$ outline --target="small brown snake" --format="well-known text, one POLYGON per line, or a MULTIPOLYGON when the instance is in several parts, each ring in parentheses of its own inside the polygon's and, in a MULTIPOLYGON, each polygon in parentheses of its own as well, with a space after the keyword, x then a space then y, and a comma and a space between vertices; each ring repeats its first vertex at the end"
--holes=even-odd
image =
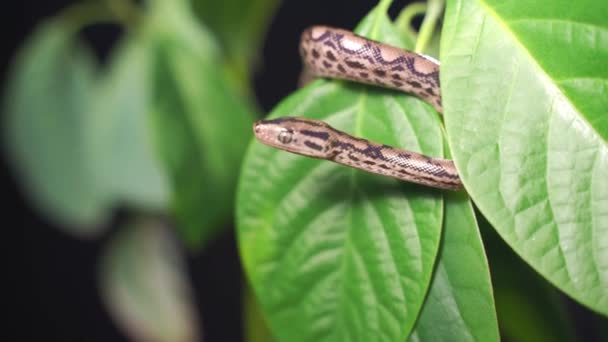
MULTIPOLYGON (((297 117, 282 117, 277 119, 257 121, 254 125, 254 132, 257 139, 264 144, 294 153, 316 158, 329 160, 369 172, 442 189, 458 190, 463 187, 454 164, 451 160, 435 158, 358 138, 338 130, 321 121, 297 117)), ((303 31, 300 47, 300 52, 307 72, 316 77, 326 77, 348 80, 400 90, 409 93, 413 93, 433 106, 438 112, 442 112, 441 97, 439 81, 439 63, 430 57, 397 48, 359 36, 349 31, 323 26, 315 26, 303 31)))

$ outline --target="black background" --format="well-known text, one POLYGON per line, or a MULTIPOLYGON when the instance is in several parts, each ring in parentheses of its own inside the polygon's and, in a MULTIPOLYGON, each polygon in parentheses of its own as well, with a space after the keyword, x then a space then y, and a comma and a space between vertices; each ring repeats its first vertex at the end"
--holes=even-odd
MULTIPOLYGON (((3 154, 1 171, 6 199, 3 232, 5 274, 2 278, 9 289, 2 292, 7 296, 3 308, 9 319, 4 332, 13 335, 12 340, 109 341, 127 340, 122 332, 114 325, 102 306, 97 287, 98 261, 105 245, 115 232, 115 228, 109 230, 99 239, 91 241, 79 240, 65 234, 38 215, 27 203, 15 182, 15 176, 8 168, 3 154)), ((261 107, 266 113, 285 96, 295 89, 300 67, 297 46, 300 34, 305 27, 315 24, 327 24, 351 29, 377 2, 373 0, 350 1, 346 0, 284 0, 273 19, 264 46, 255 80, 255 92, 261 107)), ((242 275, 234 233, 227 233, 213 242, 200 254, 188 256, 188 266, 193 282, 198 308, 202 317, 206 341, 239 341, 243 339, 241 310, 242 275)), ((3 87, 6 82, 7 67, 17 48, 41 20, 56 13, 74 1, 45 1, 23 0, 18 3, 4 8, 4 51, 2 58, 3 87)), ((85 29, 84 37, 89 41, 103 61, 112 45, 121 34, 118 28, 107 25, 85 29)), ((578 335, 593 341, 593 335, 586 327, 590 313, 568 299, 570 312, 577 323, 578 335)), ((128 217, 130 213, 118 209, 111 226, 116 227, 128 217)), ((406 1, 395 1, 391 13, 405 5, 406 1)))

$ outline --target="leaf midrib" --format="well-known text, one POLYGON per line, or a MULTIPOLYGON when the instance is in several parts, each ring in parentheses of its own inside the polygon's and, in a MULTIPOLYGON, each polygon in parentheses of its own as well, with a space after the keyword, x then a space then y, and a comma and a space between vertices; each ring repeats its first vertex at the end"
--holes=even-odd
POLYGON ((542 84, 554 88, 556 95, 568 100, 566 101, 577 114, 578 118, 585 122, 592 132, 593 131, 596 139, 602 144, 603 148, 608 149, 608 142, 603 139, 601 134, 596 129, 588 120, 586 116, 581 113, 583 113, 557 83, 557 80, 551 77, 550 73, 542 67, 534 56, 518 37, 520 37, 507 25, 512 21, 504 20, 485 0, 476 0, 480 5, 503 29, 503 31, 509 35, 514 43, 524 52, 530 62, 539 72, 543 76, 544 80, 541 80, 542 84))

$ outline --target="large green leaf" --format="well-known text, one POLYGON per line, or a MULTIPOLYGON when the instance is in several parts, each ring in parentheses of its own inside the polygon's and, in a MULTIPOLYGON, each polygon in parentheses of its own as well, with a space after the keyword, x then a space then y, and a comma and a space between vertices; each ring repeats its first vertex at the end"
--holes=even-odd
POLYGON ((96 66, 92 57, 84 47, 76 42, 74 28, 56 20, 42 24, 16 56, 4 101, 6 147, 17 175, 33 204, 42 212, 61 227, 78 235, 89 235, 97 232, 103 227, 101 223, 107 214, 107 191, 99 183, 91 162, 92 157, 86 147, 88 121, 91 117, 91 102, 95 87, 95 72, 96 66))
POLYGON ((464 193, 446 193, 443 236, 430 288, 415 328, 410 338, 411 341, 500 341, 488 264, 470 200, 464 193))
MULTIPOLYGON (((439 191, 368 174, 331 163, 297 156, 254 143, 249 150, 240 180, 237 203, 237 218, 240 249, 247 273, 274 335, 281 341, 386 340, 402 341, 409 335, 425 297, 438 247, 442 221, 442 195, 439 191)), ((412 97, 380 89, 341 82, 317 81, 283 101, 269 116, 296 115, 325 120, 333 126, 356 135, 440 157, 443 149, 439 116, 428 105, 412 97)), ((358 33, 399 45, 400 41, 382 7, 378 7, 359 26, 358 33)))
POLYGON ((102 259, 100 271, 100 288, 103 300, 114 320, 133 340, 144 341, 178 341, 183 342, 200 340, 200 323, 196 310, 193 305, 194 299, 186 274, 185 264, 177 244, 166 228, 156 221, 148 220, 141 220, 128 225, 115 237, 111 241, 102 259))
POLYGON ((153 129, 160 156, 169 174, 173 192, 173 208, 179 224, 178 228, 186 240, 192 245, 199 245, 211 236, 229 220, 232 213, 236 183, 241 159, 251 134, 252 117, 248 108, 235 90, 229 87, 218 65, 220 61, 219 52, 211 36, 195 21, 183 1, 156 1, 153 5, 148 33, 152 42, 154 58, 153 68, 152 113, 153 129))
POLYGON ((442 62, 442 84, 446 126, 455 162, 469 193, 484 215, 519 255, 547 279, 574 298, 595 310, 608 315, 608 115, 608 68, 604 65, 608 57, 608 7, 601 1, 537 1, 459 0, 448 3, 441 54, 442 62))

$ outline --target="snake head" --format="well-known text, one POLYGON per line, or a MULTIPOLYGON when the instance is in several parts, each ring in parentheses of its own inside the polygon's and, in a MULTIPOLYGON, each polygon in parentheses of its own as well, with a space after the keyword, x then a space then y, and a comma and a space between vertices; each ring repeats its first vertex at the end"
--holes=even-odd
POLYGON ((333 136, 333 129, 326 124, 320 121, 294 117, 282 117, 275 119, 257 121, 254 125, 254 132, 257 139, 261 142, 267 145, 294 153, 316 158, 327 159, 332 157, 331 143, 333 136))

